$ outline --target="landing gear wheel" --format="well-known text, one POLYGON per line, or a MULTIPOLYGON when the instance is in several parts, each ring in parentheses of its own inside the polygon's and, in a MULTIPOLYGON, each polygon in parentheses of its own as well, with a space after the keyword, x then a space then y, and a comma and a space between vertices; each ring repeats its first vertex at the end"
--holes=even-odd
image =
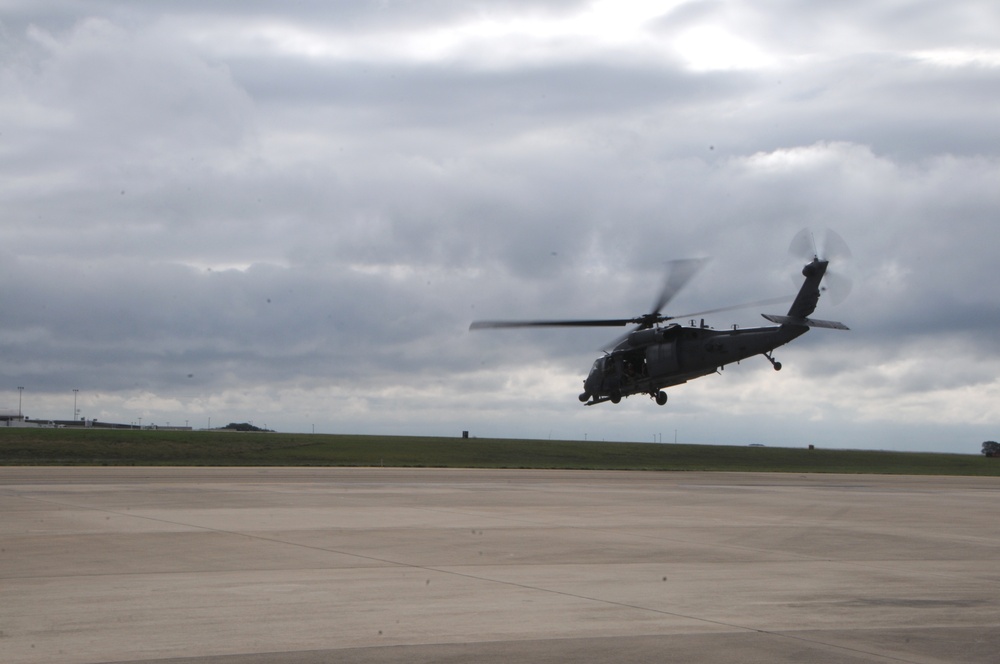
POLYGON ((616 391, 611 393, 610 397, 610 401, 614 404, 620 403, 622 396, 620 392, 616 391))
POLYGON ((665 405, 667 403, 668 397, 664 391, 660 390, 655 395, 655 399, 657 404, 661 406, 665 405))
POLYGON ((775 371, 779 371, 783 368, 781 362, 776 361, 773 366, 775 371))

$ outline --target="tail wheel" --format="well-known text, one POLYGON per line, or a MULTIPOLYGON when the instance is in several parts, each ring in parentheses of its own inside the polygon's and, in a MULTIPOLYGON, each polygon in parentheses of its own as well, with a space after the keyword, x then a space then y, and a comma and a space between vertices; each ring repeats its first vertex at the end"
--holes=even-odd
POLYGON ((655 394, 655 399, 657 404, 661 406, 666 405, 668 398, 667 393, 661 390, 655 394))

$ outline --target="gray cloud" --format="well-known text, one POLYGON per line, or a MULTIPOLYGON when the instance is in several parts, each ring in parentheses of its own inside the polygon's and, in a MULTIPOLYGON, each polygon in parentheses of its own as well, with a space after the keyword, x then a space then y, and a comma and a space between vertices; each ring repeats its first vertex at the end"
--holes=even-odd
MULTIPOLYGON (((481 435, 529 435, 647 440, 650 432, 679 427, 695 442, 743 442, 734 435, 797 444, 821 421, 828 444, 894 447, 893 430, 913 448, 946 449, 959 440, 972 454, 997 421, 991 403, 998 390, 996 223, 1000 154, 997 126, 1000 16, 991 3, 840 5, 835 13, 811 3, 686 3, 629 24, 630 8, 606 15, 584 3, 315 3, 288 8, 265 2, 206 8, 194 3, 32 3, 12 3, 2 26, 0 130, 0 280, 0 354, 9 402, 24 385, 37 409, 64 410, 68 390, 81 388, 84 415, 131 421, 265 419, 275 428, 450 434, 473 427, 481 435), (852 296, 837 308, 825 297, 818 315, 848 322, 850 334, 815 331, 782 351, 785 372, 752 361, 675 390, 665 410, 632 399, 616 408, 580 408, 574 394, 598 348, 616 334, 605 330, 466 332, 473 318, 629 316, 646 312, 672 257, 712 256, 708 266, 670 306, 674 314, 793 293, 800 262, 785 251, 800 228, 835 228, 855 254, 837 267, 855 280, 852 296)), ((711 317, 714 326, 761 324, 758 308, 711 317)))

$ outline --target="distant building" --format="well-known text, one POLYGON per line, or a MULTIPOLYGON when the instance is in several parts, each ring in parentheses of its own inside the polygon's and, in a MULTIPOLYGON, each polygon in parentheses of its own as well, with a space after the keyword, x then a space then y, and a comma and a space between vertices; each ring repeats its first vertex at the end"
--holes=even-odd
POLYGON ((0 427, 8 427, 31 426, 26 423, 26 418, 16 411, 4 410, 0 410, 0 427))

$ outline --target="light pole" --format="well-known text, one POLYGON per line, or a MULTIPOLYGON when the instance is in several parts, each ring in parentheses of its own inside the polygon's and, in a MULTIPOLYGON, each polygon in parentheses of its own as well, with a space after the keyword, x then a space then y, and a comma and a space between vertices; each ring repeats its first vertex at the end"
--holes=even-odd
POLYGON ((19 408, 18 417, 19 421, 23 421, 22 408, 22 396, 24 388, 23 386, 18 386, 19 396, 19 408))
POLYGON ((78 414, 77 403, 77 399, 78 389, 74 388, 73 390, 74 396, 74 404, 73 415, 72 419, 75 423, 78 414))

